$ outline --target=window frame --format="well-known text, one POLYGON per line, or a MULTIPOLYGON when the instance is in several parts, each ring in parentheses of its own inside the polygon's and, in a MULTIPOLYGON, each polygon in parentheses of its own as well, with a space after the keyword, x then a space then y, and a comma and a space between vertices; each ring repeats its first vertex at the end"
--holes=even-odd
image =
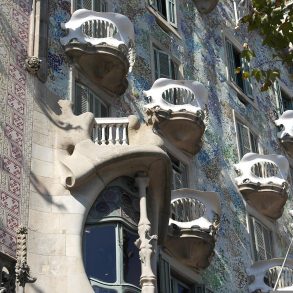
POLYGON ((250 152, 254 152, 253 151, 251 140, 251 136, 254 136, 256 139, 256 144, 258 151, 259 155, 263 153, 263 149, 260 143, 260 137, 257 131, 243 118, 237 113, 233 109, 234 126, 236 134, 237 149, 238 155, 239 160, 241 160, 243 156, 241 151, 240 140, 240 135, 238 129, 238 124, 240 124, 246 128, 249 132, 249 138, 250 152))
MULTIPOLYGON (((87 87, 96 95, 97 95, 102 102, 107 105, 108 109, 108 117, 111 117, 116 116, 115 111, 113 107, 118 96, 99 87, 93 83, 86 77, 73 66, 72 65, 70 72, 70 95, 69 100, 72 102, 73 106, 73 110, 74 110, 76 98, 76 82, 77 82, 87 87)), ((99 117, 94 117, 97 118, 99 117)))
MULTIPOLYGON (((153 82, 156 80, 156 62, 157 64, 155 57, 155 50, 164 54, 168 55, 169 60, 170 60, 176 65, 177 69, 177 73, 175 74, 176 80, 179 80, 183 78, 182 67, 182 65, 179 59, 178 59, 167 49, 163 47, 160 43, 153 39, 150 39, 151 43, 150 47, 151 51, 151 67, 153 82)), ((169 67, 170 69, 170 65, 169 63, 169 67)), ((170 79, 172 79, 171 76, 170 79)))
POLYGON ((252 207, 244 200, 243 201, 246 211, 246 228, 249 235, 250 243, 250 247, 251 257, 253 262, 257 260, 255 260, 254 252, 255 250, 253 241, 252 236, 251 229, 249 221, 249 217, 253 217, 264 226, 271 232, 271 238, 272 254, 272 258, 276 257, 277 253, 276 246, 277 241, 276 237, 277 233, 277 222, 269 219, 261 214, 252 207))
MULTIPOLYGON (((137 228, 123 220, 122 218, 118 220, 114 221, 110 218, 94 223, 90 222, 85 224, 84 229, 88 227, 92 227, 112 225, 115 226, 115 237, 116 267, 115 271, 116 273, 116 281, 112 283, 108 283, 104 281, 99 280, 95 278, 88 278, 92 286, 100 286, 103 288, 117 290, 117 292, 122 293, 127 288, 132 290, 137 293, 141 292, 141 288, 129 283, 124 280, 123 255, 123 245, 121 245, 121 241, 123 244, 123 230, 126 230, 131 233, 136 233, 138 236, 137 228)), ((85 259, 86 253, 85 244, 85 240, 83 240, 83 259, 85 259)), ((85 266, 86 269, 86 263, 85 266)))
POLYGON ((282 92, 291 99, 291 103, 292 109, 293 111, 293 91, 288 88, 280 79, 278 79, 274 82, 273 89, 273 94, 275 99, 276 109, 278 116, 282 115, 286 110, 284 112, 284 98, 282 94, 282 92))
MULTIPOLYGON (((231 64, 229 57, 228 47, 227 43, 230 43, 233 48, 241 54, 241 52, 243 49, 240 43, 239 42, 230 32, 226 31, 222 31, 223 36, 224 48, 224 57, 226 70, 227 84, 233 88, 236 91, 238 99, 245 105, 249 104, 253 105, 257 110, 258 108, 256 102, 255 96, 253 94, 254 87, 253 83, 251 79, 244 79, 241 77, 243 81, 243 89, 237 85, 237 83, 233 80, 231 75, 232 69, 230 66, 231 64), (249 93, 245 91, 250 88, 249 93)), ((245 68, 245 66, 249 68, 250 64, 245 61, 245 60, 241 58, 245 62, 244 66, 245 68)), ((235 67, 234 72, 236 68, 237 67, 235 67)), ((240 65, 243 66, 243 64, 240 65)))
MULTIPOLYGON (((76 115, 79 115, 86 112, 91 112, 94 114, 95 118, 104 118, 101 116, 102 110, 101 106, 103 106, 106 108, 107 114, 107 115, 103 117, 109 117, 109 105, 103 101, 104 100, 89 87, 78 81, 75 81, 75 94, 74 109, 74 113, 76 113, 76 115), (81 109, 81 113, 77 113, 77 111, 76 107, 77 103, 76 101, 78 97, 76 96, 77 92, 77 88, 78 86, 82 88, 87 91, 87 97, 86 106, 87 108, 85 112, 82 111, 82 109, 81 109), (93 101, 98 101, 100 105, 100 109, 98 111, 98 116, 96 116, 97 112, 96 111, 96 103, 93 101), (91 101, 92 98, 92 103, 91 101), (90 108, 93 107, 92 109, 90 108)), ((81 107, 82 108, 82 104, 81 107)))
MULTIPOLYGON (((105 0, 99 0, 100 2, 100 7, 104 4, 102 3, 106 4, 106 10, 102 10, 88 9, 90 10, 98 12, 107 12, 112 11, 111 3, 109 1, 105 0)), ((77 8, 77 4, 78 0, 71 0, 71 13, 72 13, 77 10, 80 9, 87 9, 85 8, 77 8)), ((92 2, 91 4, 93 9, 93 5, 95 5, 95 1, 97 0, 87 0, 92 2)), ((80 0, 82 1, 84 0, 80 0)))
MULTIPOLYGON (((172 23, 167 21, 167 20, 156 8, 154 4, 151 4, 153 0, 145 0, 145 6, 148 11, 153 15, 155 16, 155 20, 162 30, 168 34, 171 32, 172 33, 179 39, 181 40, 182 39, 178 31, 178 9, 177 4, 178 6, 178 1, 175 0, 175 21, 176 25, 172 24, 172 23)), ((164 0, 167 1, 169 0, 164 0)))
POLYGON ((148 5, 154 9, 166 22, 175 28, 177 28, 177 17, 178 19, 177 12, 177 1, 175 0, 146 0, 148 1, 148 5), (165 2, 166 16, 164 15, 159 7, 159 1, 161 2, 165 2), (173 9, 170 9, 167 8, 170 7, 170 4, 173 5, 173 9), (170 15, 173 14, 174 20, 173 22, 172 19, 172 15, 170 15), (172 13, 171 12, 171 10, 174 12, 172 13))
POLYGON ((161 250, 158 257, 158 286, 161 292, 168 293, 172 293, 171 280, 172 274, 176 278, 187 282, 194 292, 194 290, 203 286, 201 283, 203 282, 202 277, 193 270, 185 266, 177 260, 167 254, 161 250))

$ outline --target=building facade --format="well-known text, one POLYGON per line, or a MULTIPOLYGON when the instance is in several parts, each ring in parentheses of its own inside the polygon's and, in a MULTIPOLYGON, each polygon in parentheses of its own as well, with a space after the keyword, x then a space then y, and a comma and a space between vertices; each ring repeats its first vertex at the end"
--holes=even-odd
POLYGON ((277 63, 282 75, 272 88, 265 92, 260 91, 260 85, 236 72, 235 68, 269 67, 274 53, 262 45, 257 32, 249 33, 239 20, 250 8, 249 1, 180 0, 13 0, 0 0, 0 93, 1 97, 0 166, 0 236, 1 292, 107 293, 122 292, 165 293, 212 292, 216 293, 267 292, 274 290, 293 291, 293 262, 289 248, 292 238, 291 217, 293 150, 292 144, 293 104, 292 76, 287 68, 277 63), (245 42, 257 53, 250 65, 240 56, 245 42), (285 265, 280 269, 288 252, 285 265))

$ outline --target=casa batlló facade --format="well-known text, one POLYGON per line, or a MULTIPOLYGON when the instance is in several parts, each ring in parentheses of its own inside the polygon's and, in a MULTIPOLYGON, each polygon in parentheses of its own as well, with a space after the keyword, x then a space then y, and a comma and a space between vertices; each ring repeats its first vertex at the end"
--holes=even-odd
POLYGON ((292 237, 292 229, 293 103, 292 77, 287 67, 279 67, 282 76, 268 92, 260 92, 258 84, 235 73, 235 67, 266 66, 274 53, 261 45, 261 40, 257 33, 249 33, 239 21, 251 7, 249 1, 185 0, 71 0, 0 0, 0 87, 1 105, 0 126, 0 253, 1 275, 0 292, 109 293, 121 292, 166 293, 190 293, 293 292, 293 254, 289 247, 292 237), (241 57, 242 45, 245 41, 256 51, 256 58, 248 65, 241 57))

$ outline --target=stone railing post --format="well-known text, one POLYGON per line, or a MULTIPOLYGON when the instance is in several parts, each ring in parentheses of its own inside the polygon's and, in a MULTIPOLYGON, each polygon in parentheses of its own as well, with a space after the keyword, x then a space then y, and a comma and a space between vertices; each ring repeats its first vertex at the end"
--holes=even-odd
POLYGON ((151 235, 151 224, 148 218, 147 211, 147 207, 146 190, 148 186, 149 182, 149 178, 140 174, 135 180, 136 184, 139 188, 140 204, 140 219, 138 225, 138 231, 139 237, 135 244, 138 248, 141 262, 141 275, 140 282, 142 289, 141 293, 156 293, 156 277, 153 271, 152 264, 152 259, 154 255, 154 246, 152 242, 157 241, 157 235, 151 235))

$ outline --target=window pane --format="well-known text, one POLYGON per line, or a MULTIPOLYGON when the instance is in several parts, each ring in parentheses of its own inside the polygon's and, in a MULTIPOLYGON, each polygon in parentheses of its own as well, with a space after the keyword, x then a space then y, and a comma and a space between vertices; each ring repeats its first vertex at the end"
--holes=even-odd
MULTIPOLYGON (((84 234, 84 260, 86 272, 89 278, 94 278, 104 282, 113 283, 116 281, 116 244, 115 225, 106 225, 102 226, 86 226, 84 234)), ((100 291, 103 292, 108 292, 106 291, 100 291)))
POLYGON ((293 110, 293 106, 292 99, 282 90, 281 89, 281 93, 283 105, 283 111, 289 110, 293 110))
POLYGON ((170 59, 169 55, 163 52, 159 52, 159 61, 160 71, 159 69, 160 74, 159 78, 172 78, 170 70, 170 59))
POLYGON ((138 234, 134 233, 132 233, 129 231, 125 229, 123 229, 123 267, 124 271, 123 273, 124 281, 130 284, 132 284, 138 287, 140 286, 139 282, 141 274, 141 263, 139 257, 139 253, 138 248, 134 245, 135 242, 138 238, 138 234))
POLYGON ((79 115, 88 111, 88 93, 87 88, 78 83, 76 83, 76 85, 75 92, 76 90, 75 97, 75 104, 74 111, 76 115, 79 115))

